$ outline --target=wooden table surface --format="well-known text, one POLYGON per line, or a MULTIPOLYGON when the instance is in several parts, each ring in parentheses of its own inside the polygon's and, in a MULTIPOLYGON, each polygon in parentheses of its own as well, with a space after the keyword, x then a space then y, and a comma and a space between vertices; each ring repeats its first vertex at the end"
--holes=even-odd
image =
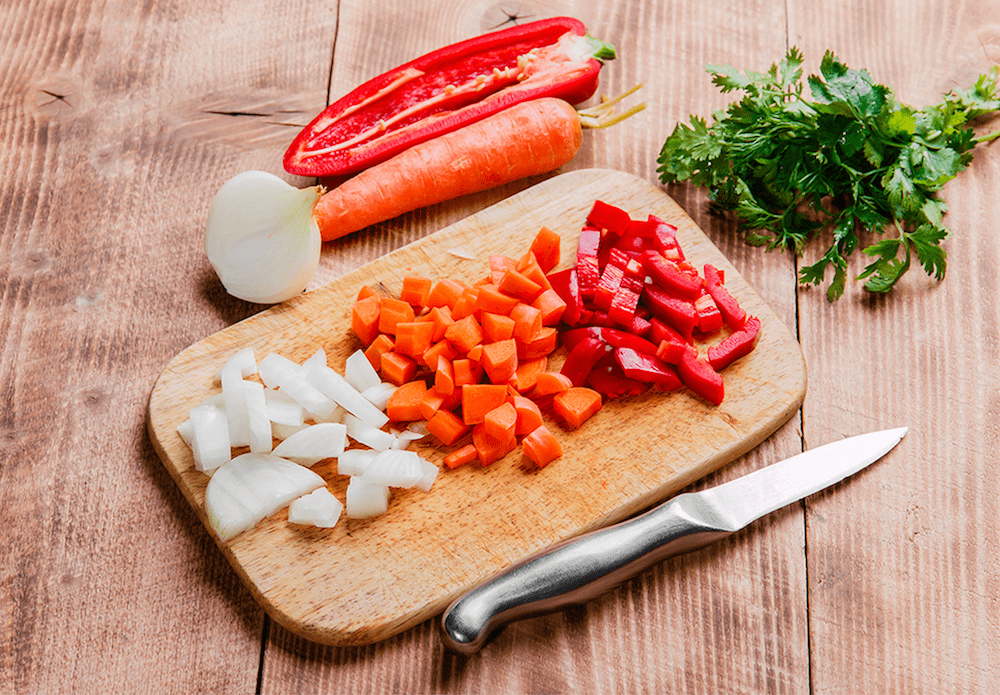
MULTIPOLYGON (((710 62, 763 70, 795 44, 814 71, 825 49, 895 88, 900 100, 924 106, 949 89, 966 86, 1000 60, 999 0, 770 0, 395 2, 387 0, 218 0, 135 3, 118 0, 17 0, 0 3, 0 515, 0 692, 445 693, 995 692, 1000 685, 998 579, 1000 407, 1000 144, 980 148, 971 167, 946 187, 949 275, 938 284, 915 270, 889 297, 872 297, 852 283, 841 301, 829 305, 821 290, 796 287, 796 261, 744 245, 732 220, 709 215, 705 193, 684 184, 666 188, 798 336, 810 371, 806 400, 799 414, 760 447, 697 485, 716 484, 813 446, 870 430, 907 425, 911 432, 891 455, 851 480, 772 515, 725 541, 660 565, 587 607, 511 626, 478 655, 465 659, 443 652, 433 621, 363 649, 323 647, 293 636, 271 621, 244 588, 154 453, 145 424, 148 394, 163 365, 190 344, 262 309, 226 295, 203 254, 202 227, 210 198, 225 179, 251 167, 281 174, 280 156, 300 125, 359 82, 438 46, 518 21, 572 14, 620 51, 602 73, 602 93, 615 94, 641 81, 648 110, 613 129, 586 133, 584 148, 566 169, 617 168, 655 182, 657 152, 677 121, 726 105, 702 66, 710 62)), ((530 186, 539 178, 422 210, 324 246, 319 284, 530 186)))

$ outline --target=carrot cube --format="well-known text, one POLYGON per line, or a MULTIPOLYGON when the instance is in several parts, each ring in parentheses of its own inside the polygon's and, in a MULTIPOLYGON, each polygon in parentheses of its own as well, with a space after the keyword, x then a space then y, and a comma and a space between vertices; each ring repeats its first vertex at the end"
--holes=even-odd
POLYGON ((530 247, 530 251, 533 252, 538 264, 545 273, 549 272, 558 265, 560 258, 560 251, 561 237, 549 228, 543 226, 537 234, 530 247))
POLYGON ((443 395, 451 395, 455 389, 453 365, 451 361, 441 356, 438 360, 435 372, 434 383, 434 390, 443 395))
POLYGON ((426 427, 427 431, 435 436, 445 444, 449 446, 455 444, 462 436, 468 432, 469 426, 453 413, 447 410, 439 409, 427 422, 426 427))
POLYGON ((544 327, 528 342, 517 341, 518 353, 519 359, 530 359, 550 354, 556 349, 558 341, 558 335, 555 327, 544 327))
POLYGON ((426 301, 426 306, 435 307, 453 307, 458 298, 466 288, 465 284, 457 280, 449 278, 444 278, 435 283, 430 292, 426 301))
POLYGON ((424 381, 416 380, 402 384, 390 397, 386 409, 387 416, 394 421, 413 421, 423 419, 420 406, 423 395, 428 390, 424 381))
POLYGON ((479 362, 468 359, 455 359, 452 364, 454 374, 455 386, 458 387, 473 384, 478 384, 482 373, 482 367, 479 362))
POLYGON ((512 296, 524 302, 531 303, 542 290, 541 286, 516 270, 508 270, 497 285, 498 289, 505 294, 512 296))
POLYGON ((463 420, 466 424, 471 425, 482 423, 487 413, 505 402, 507 394, 506 386, 501 384, 467 384, 462 386, 462 404, 463 420))
POLYGON ((506 294, 500 290, 496 285, 490 284, 480 286, 476 301, 476 306, 482 311, 504 315, 508 315, 518 302, 517 298, 506 294))
POLYGON ((518 365, 517 348, 514 338, 493 343, 482 345, 482 365, 490 381, 494 384, 504 384, 514 376, 518 365))
POLYGON ((432 281, 428 278, 416 276, 408 276, 403 279, 402 287, 399 298, 412 306, 417 306, 421 307, 426 306, 429 295, 432 288, 432 281))
POLYGON ((552 433, 543 425, 539 425, 536 429, 523 438, 522 442, 524 454, 541 469, 553 460, 562 456, 563 452, 561 445, 552 433))
POLYGON ((395 327, 396 331, 395 348, 396 352, 415 358, 422 356, 431 346, 434 329, 433 322, 424 322, 412 321, 398 323, 395 327))
POLYGON ((602 399, 600 394, 592 389, 584 387, 574 387, 557 393, 553 400, 553 408, 556 414, 572 429, 576 429, 602 408, 602 399))
POLYGON ((383 298, 381 301, 381 310, 379 320, 379 330, 384 333, 388 333, 395 334, 397 324, 403 322, 412 322, 415 317, 415 313, 412 307, 406 302, 392 298, 383 298))
POLYGON ((386 352, 381 355, 381 375, 385 380, 398 386, 411 381, 416 373, 417 365, 415 361, 406 356, 394 351, 390 352, 386 352))
POLYGON ((516 437, 511 430, 508 437, 501 440, 493 437, 486 432, 484 424, 478 424, 473 429, 473 443, 477 451, 477 456, 482 464, 486 466, 502 458, 516 447, 517 443, 516 437))
POLYGON ((474 347, 482 342, 483 338, 483 332, 478 322, 475 317, 470 315, 458 320, 452 325, 447 328, 445 332, 445 338, 451 342, 461 353, 466 353, 474 347))
POLYGON ((365 351, 365 356, 376 370, 381 370, 381 354, 393 351, 395 347, 393 339, 388 334, 379 334, 371 343, 365 351))
POLYGON ((444 462, 449 469, 454 469, 461 466, 476 460, 478 453, 475 446, 471 443, 456 450, 445 457, 444 462))
POLYGON ((375 296, 370 296, 355 302, 352 311, 352 318, 351 323, 353 331, 365 346, 370 345, 378 335, 380 330, 380 317, 381 311, 380 300, 375 296))
POLYGON ((419 361, 425 366, 432 369, 436 369, 438 361, 441 357, 451 360, 458 356, 458 352, 448 340, 444 339, 435 343, 423 353, 419 361))
POLYGON ((513 405, 509 402, 505 402, 485 414, 483 422, 483 429, 486 434, 500 441, 507 441, 511 436, 515 434, 515 427, 517 420, 517 413, 513 405))
POLYGON ((543 328, 542 314, 540 310, 523 302, 519 302, 511 311, 510 316, 515 322, 514 337, 518 340, 525 343, 530 342, 538 333, 543 328))
POLYGON ((514 319, 504 315, 487 312, 482 312, 480 320, 484 334, 484 338, 489 342, 495 342, 508 339, 514 337, 515 323, 514 319))
POLYGON ((541 292, 531 305, 542 313, 542 322, 543 326, 557 326, 567 307, 566 303, 555 290, 550 288, 541 292))
POLYGON ((515 259, 502 255, 491 255, 489 258, 489 264, 491 272, 490 281, 495 285, 499 284, 503 276, 508 270, 517 268, 518 263, 515 259))
POLYGON ((456 321, 468 316, 476 314, 479 310, 476 303, 479 292, 479 287, 472 287, 464 290, 454 304, 451 310, 451 316, 456 321))
POLYGON ((539 406, 532 400, 523 396, 514 396, 512 399, 512 404, 517 415, 515 426, 515 435, 524 435, 533 431, 543 423, 542 415, 539 406))
POLYGON ((539 375, 547 369, 548 359, 546 355, 528 360, 519 361, 514 376, 509 380, 509 384, 519 393, 526 393, 535 387, 539 375))

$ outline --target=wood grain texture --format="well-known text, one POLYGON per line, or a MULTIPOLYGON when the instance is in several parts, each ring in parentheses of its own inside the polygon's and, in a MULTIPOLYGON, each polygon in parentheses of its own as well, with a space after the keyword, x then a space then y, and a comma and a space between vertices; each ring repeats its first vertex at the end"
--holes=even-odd
MULTIPOLYGON (((654 186, 631 175, 607 170, 580 170, 546 181, 433 235, 398 250, 300 298, 260 314, 199 342, 170 361, 150 397, 149 430, 154 445, 191 504, 202 513, 207 477, 195 470, 191 453, 176 431, 191 409, 216 389, 211 379, 228 357, 250 345, 259 359, 272 351, 301 363, 321 346, 331 366, 341 372, 348 356, 362 346, 350 331, 350 305, 360 286, 380 284, 396 294, 407 273, 433 278, 454 277, 471 284, 486 272, 490 253, 520 257, 543 224, 563 236, 561 268, 572 264, 577 238, 594 200, 601 199, 641 219, 651 213, 675 225, 687 258, 698 267, 708 262, 726 270, 727 286, 749 314, 760 317, 763 329, 756 351, 725 370, 726 400, 716 409, 684 391, 668 395, 650 391, 639 397, 612 400, 580 429, 570 432, 550 423, 565 452, 558 465, 537 471, 514 453, 485 469, 473 466, 441 473, 430 495, 412 491, 395 494, 388 514, 375 520, 347 521, 331 530, 303 531, 280 512, 223 546, 234 567, 275 620, 295 633, 325 644, 350 645, 377 642, 438 614, 459 595, 510 564, 566 538, 623 519, 713 471, 758 445, 797 411, 805 391, 805 367, 796 340, 677 205, 654 186), (448 250, 471 252, 478 260, 461 259, 448 250)), ((314 467, 343 501, 346 481, 330 463, 314 467)), ((412 448, 439 466, 449 449, 422 442, 412 448)), ((562 353, 554 354, 552 367, 558 369, 562 353)))
POLYGON ((331 8, 270 2, 184 4, 69 1, 0 3, 0 232, 0 517, 5 533, 0 549, 0 691, 7 693, 252 691, 256 686, 264 615, 230 570, 160 464, 144 431, 148 393, 161 367, 184 346, 258 309, 227 298, 206 262, 198 240, 212 190, 236 171, 273 162, 294 131, 265 117, 230 114, 261 109, 307 112, 323 101, 335 18, 331 8))

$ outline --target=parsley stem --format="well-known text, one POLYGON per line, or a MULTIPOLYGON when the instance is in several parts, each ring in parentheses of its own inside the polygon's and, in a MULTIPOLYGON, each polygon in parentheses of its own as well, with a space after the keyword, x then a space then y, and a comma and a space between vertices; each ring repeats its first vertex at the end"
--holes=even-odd
POLYGON ((995 139, 1000 136, 1000 129, 990 134, 974 138, 972 142, 977 143, 988 142, 995 139))

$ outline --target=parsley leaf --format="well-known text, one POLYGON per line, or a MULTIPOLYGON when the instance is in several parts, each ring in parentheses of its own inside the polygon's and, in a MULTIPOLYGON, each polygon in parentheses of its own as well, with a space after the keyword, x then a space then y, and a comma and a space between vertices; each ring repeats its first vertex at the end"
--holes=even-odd
POLYGON ((967 89, 947 93, 938 104, 919 109, 898 102, 890 88, 876 83, 867 70, 852 70, 829 51, 822 58, 819 73, 802 81, 802 53, 794 47, 766 72, 741 71, 729 66, 709 65, 714 84, 724 93, 743 92, 742 98, 708 120, 692 115, 689 124, 678 124, 665 142, 658 158, 658 172, 663 183, 687 181, 709 189, 712 209, 735 212, 746 242, 800 254, 815 236, 830 234, 830 246, 817 262, 800 269, 799 282, 820 285, 833 270, 827 292, 829 302, 841 297, 846 287, 848 259, 859 245, 858 232, 863 229, 879 237, 891 231, 897 236, 881 239, 862 250, 872 260, 857 277, 869 292, 888 292, 910 267, 912 255, 927 274, 941 281, 946 272, 946 254, 940 243, 950 234, 941 222, 947 206, 936 193, 970 164, 976 144, 1000 137, 1000 131, 977 138, 969 124, 975 118, 1000 111, 999 69, 995 67, 967 89))

